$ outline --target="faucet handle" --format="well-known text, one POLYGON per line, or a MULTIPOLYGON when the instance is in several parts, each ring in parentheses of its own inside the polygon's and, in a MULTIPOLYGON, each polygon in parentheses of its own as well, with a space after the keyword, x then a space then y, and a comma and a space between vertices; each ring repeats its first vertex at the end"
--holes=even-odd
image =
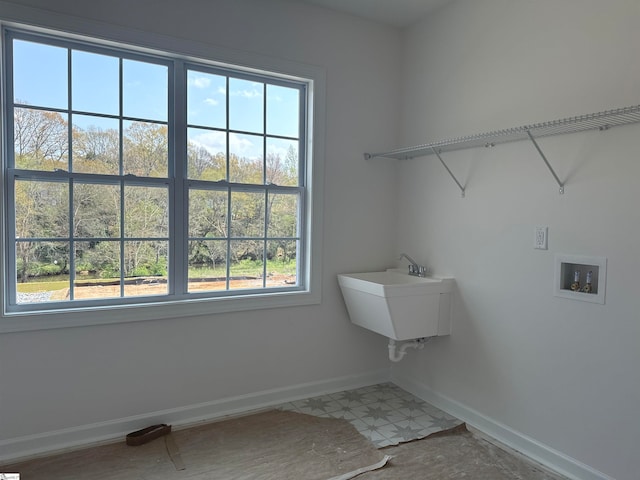
POLYGON ((426 277, 427 273, 427 267, 425 266, 410 264, 408 268, 409 270, 409 275, 421 277, 426 277))

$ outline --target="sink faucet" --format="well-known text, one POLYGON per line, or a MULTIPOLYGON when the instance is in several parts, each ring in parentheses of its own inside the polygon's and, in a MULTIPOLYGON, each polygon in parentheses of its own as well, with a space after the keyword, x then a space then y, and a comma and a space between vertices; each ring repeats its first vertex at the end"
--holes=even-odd
POLYGON ((421 277, 426 277, 427 270, 425 266, 418 265, 416 261, 411 258, 410 256, 405 253, 401 253, 399 259, 406 258, 410 262, 409 269, 409 275, 421 277))

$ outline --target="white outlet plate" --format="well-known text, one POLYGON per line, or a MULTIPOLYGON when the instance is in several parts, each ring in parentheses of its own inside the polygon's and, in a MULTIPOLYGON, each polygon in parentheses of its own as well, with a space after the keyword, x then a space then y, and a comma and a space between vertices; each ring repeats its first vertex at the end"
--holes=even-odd
POLYGON ((548 227, 544 226, 536 226, 534 230, 534 249, 548 250, 548 227))

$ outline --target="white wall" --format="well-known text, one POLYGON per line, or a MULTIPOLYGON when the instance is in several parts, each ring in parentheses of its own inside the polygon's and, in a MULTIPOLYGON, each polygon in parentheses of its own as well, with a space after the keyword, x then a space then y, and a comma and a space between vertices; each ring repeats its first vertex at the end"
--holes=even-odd
POLYGON ((398 251, 405 251, 440 272, 455 275, 458 283, 453 335, 432 341, 424 351, 410 353, 393 374, 569 457, 618 480, 635 478, 640 467, 636 449, 640 422, 640 362, 637 284, 640 260, 635 247, 640 237, 638 126, 546 139, 540 143, 567 186, 563 197, 532 146, 525 143, 449 154, 446 158, 467 186, 467 198, 461 199, 456 186, 433 157, 395 164, 382 160, 365 163, 361 153, 637 104, 640 90, 640 67, 635 48, 640 42, 640 4, 635 0, 457 0, 407 31, 403 50, 399 32, 324 10, 278 0, 152 1, 24 0, 18 3, 56 12, 100 21, 106 24, 321 66, 327 73, 326 161, 324 207, 323 302, 316 306, 0 335, 0 445, 25 444, 42 437, 46 449, 48 434, 82 427, 261 392, 317 383, 387 368, 385 340, 350 325, 334 278, 338 272, 387 267, 398 251), (609 260, 606 305, 581 303, 552 296, 553 256, 558 253, 606 256, 609 260), (533 251, 533 226, 549 225, 549 251, 533 251))
POLYGON ((323 286, 323 297, 321 305, 79 328, 71 328, 0 335, 0 447, 49 449, 54 442, 83 440, 83 435, 96 435, 93 427, 131 417, 144 424, 144 416, 152 412, 178 409, 276 389, 286 390, 260 399, 280 397, 301 384, 308 391, 331 384, 333 380, 353 376, 356 382, 363 375, 388 369, 384 340, 350 325, 336 282, 336 273, 382 267, 393 257, 395 196, 393 165, 383 165, 367 170, 362 155, 366 148, 380 148, 398 141, 399 96, 398 91, 400 32, 325 10, 282 1, 242 0, 127 1, 113 0, 108 2, 21 0, 20 15, 30 17, 21 8, 27 5, 51 11, 50 24, 58 23, 57 13, 95 20, 110 26, 163 35, 155 40, 170 45, 172 37, 321 67, 327 72, 324 216, 323 286), (79 431, 73 438, 57 433, 79 431))
MULTIPOLYGON (((451 338, 438 339, 394 368, 394 377, 420 387, 531 440, 571 457, 600 479, 598 471, 619 480, 637 479, 640 468, 638 449, 640 390, 640 298, 637 291, 640 279, 640 227, 639 150, 640 124, 540 140, 540 145, 566 185, 566 193, 560 196, 555 182, 530 142, 450 153, 444 158, 467 187, 465 199, 434 156, 400 163, 398 247, 430 265, 437 272, 455 275, 459 289, 451 338), (553 297, 553 260, 556 253, 604 256, 608 258, 607 296, 605 306, 553 297), (532 250, 535 225, 549 226, 549 250, 532 250)), ((640 63, 638 59, 640 4, 637 0, 457 0, 405 32, 403 88, 403 145, 410 145, 633 105, 640 103, 640 63)))

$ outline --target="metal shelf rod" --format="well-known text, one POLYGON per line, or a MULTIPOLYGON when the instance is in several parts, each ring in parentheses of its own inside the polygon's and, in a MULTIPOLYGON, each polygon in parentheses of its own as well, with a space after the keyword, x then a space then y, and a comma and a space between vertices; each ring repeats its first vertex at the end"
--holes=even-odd
POLYGON ((591 130, 607 130, 612 127, 640 122, 640 105, 633 106, 573 117, 489 132, 433 142, 381 153, 366 153, 365 158, 383 157, 403 160, 420 156, 431 155, 434 147, 442 151, 450 151, 528 139, 527 133, 530 132, 538 138, 549 136, 565 134, 591 130))
POLYGON ((440 153, 470 148, 484 147, 530 139, 560 188, 560 193, 564 194, 564 183, 559 178, 548 160, 537 143, 536 139, 551 136, 594 130, 604 131, 616 126, 640 123, 640 105, 627 107, 556 120, 456 138, 438 141, 380 153, 364 153, 365 159, 380 157, 401 160, 435 154, 459 187, 464 198, 465 189, 453 174, 441 157, 440 153))
POLYGON ((530 139, 549 170, 558 184, 559 186, 559 193, 564 195, 564 184, 559 178, 551 165, 544 154, 536 141, 534 137, 528 129, 527 133, 530 139))
POLYGON ((464 198, 465 196, 465 188, 458 180, 444 161, 441 156, 439 152, 432 146, 431 148, 433 152, 438 158, 448 173, 454 181, 458 186, 461 191, 461 197, 464 198))

